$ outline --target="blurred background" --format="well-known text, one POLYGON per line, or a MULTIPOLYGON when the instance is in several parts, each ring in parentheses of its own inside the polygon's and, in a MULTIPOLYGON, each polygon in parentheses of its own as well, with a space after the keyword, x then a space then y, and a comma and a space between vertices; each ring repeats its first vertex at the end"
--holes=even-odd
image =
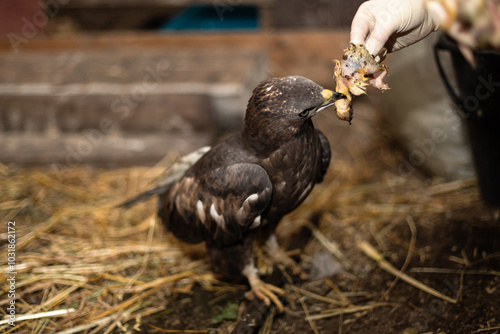
MULTIPOLYGON (((61 164, 69 167, 86 164, 130 166, 154 164, 171 149, 184 153, 214 142, 222 134, 236 130, 241 126, 247 100, 257 83, 271 76, 303 75, 327 88, 333 88, 332 60, 340 57, 349 40, 348 35, 351 20, 362 1, 212 0, 208 1, 176 0, 27 0, 20 2, 0 0, 0 21, 0 138, 5 145, 0 154, 0 161, 24 164, 61 164)), ((473 177, 469 151, 461 132, 461 122, 443 88, 434 65, 428 62, 434 41, 432 37, 416 47, 398 54, 396 63, 390 71, 389 84, 394 90, 383 95, 374 91, 369 99, 359 98, 354 124, 351 128, 331 116, 320 122, 338 145, 339 155, 345 148, 346 136, 359 146, 361 142, 373 140, 363 124, 373 125, 382 115, 387 122, 382 128, 408 151, 394 168, 400 172, 419 170, 450 180, 473 177), (437 128, 447 131, 445 140, 434 140, 431 133, 437 128)))
POLYGON ((247 101, 254 87, 261 81, 271 76, 304 75, 326 87, 332 87, 332 59, 340 57, 347 44, 350 21, 361 1, 282 1, 260 0, 227 1, 109 0, 28 0, 20 2, 1 0, 0 5, 0 55, 2 59, 0 67, 0 136, 5 145, 0 156, 0 161, 24 164, 59 163, 70 167, 83 163, 111 165, 138 165, 155 163, 170 149, 176 149, 183 153, 212 142, 220 132, 233 131, 241 126, 247 101))

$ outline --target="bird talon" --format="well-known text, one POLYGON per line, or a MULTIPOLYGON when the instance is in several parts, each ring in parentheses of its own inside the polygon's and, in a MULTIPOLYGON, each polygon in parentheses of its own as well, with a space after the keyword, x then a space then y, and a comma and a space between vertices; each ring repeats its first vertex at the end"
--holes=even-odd
POLYGON ((291 271, 293 275, 298 276, 302 275, 304 272, 302 268, 299 264, 292 259, 288 254, 280 249, 272 252, 268 252, 271 258, 272 263, 283 266, 291 271))
POLYGON ((264 248, 270 258, 272 263, 276 265, 281 265, 290 270, 294 276, 298 276, 303 274, 303 270, 297 262, 292 259, 291 256, 300 254, 300 250, 285 251, 280 248, 278 244, 277 239, 275 235, 271 235, 267 241, 264 248))
POLYGON ((284 296, 285 294, 284 290, 274 285, 265 283, 261 280, 257 278, 250 281, 251 290, 245 293, 245 297, 249 300, 253 301, 256 297, 264 302, 266 306, 270 306, 272 302, 276 307, 279 313, 282 313, 284 309, 283 303, 279 300, 278 296, 284 296))
POLYGON ((245 291, 244 295, 247 300, 252 301, 255 299, 255 295, 253 291, 251 290, 250 290, 246 292, 245 291))

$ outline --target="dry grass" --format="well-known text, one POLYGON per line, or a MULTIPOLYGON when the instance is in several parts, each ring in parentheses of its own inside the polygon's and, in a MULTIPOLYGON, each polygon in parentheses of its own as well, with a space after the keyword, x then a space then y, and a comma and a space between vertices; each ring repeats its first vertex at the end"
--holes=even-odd
MULTIPOLYGON (((65 170, 12 169, 2 166, 1 173, 2 194, 0 207, 4 228, 1 235, 3 240, 7 239, 6 221, 16 220, 16 304, 17 324, 15 329, 4 323, 0 327, 4 333, 16 332, 42 333, 58 330, 62 333, 72 333, 87 329, 91 332, 110 332, 115 328, 124 330, 141 327, 141 319, 149 314, 169 313, 169 297, 177 290, 183 290, 197 282, 207 288, 226 289, 214 277, 200 255, 198 260, 186 256, 178 244, 168 240, 153 215, 155 206, 153 202, 142 204, 128 212, 114 207, 129 194, 135 194, 139 176, 152 170, 139 168, 108 171, 98 171, 88 168, 65 170)), ((0 304, 4 313, 9 300, 6 294, 8 289, 4 284, 0 304)), ((6 247, 2 247, 2 282, 6 280, 6 247)))

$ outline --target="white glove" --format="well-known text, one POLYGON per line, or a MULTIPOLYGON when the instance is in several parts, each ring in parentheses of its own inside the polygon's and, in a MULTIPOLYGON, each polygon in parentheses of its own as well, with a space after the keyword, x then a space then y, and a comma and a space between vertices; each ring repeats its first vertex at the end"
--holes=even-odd
POLYGON ((437 26, 433 19, 426 10, 424 4, 424 0, 371 0, 363 3, 359 8, 352 22, 350 36, 351 42, 356 44, 365 43, 367 49, 372 55, 376 55, 385 46, 389 52, 396 51, 419 41, 435 30, 437 26))

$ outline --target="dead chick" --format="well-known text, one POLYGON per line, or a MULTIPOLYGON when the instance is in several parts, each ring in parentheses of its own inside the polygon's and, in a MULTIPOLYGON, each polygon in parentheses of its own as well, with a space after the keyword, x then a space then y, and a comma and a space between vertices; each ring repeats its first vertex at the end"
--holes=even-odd
POLYGON ((379 55, 375 56, 371 55, 366 49, 364 44, 352 44, 345 50, 342 61, 335 60, 334 75, 336 82, 336 87, 335 91, 345 95, 347 99, 338 99, 335 103, 339 119, 351 122, 353 116, 352 103, 352 95, 357 96, 366 93, 366 87, 369 84, 378 89, 384 91, 389 89, 389 86, 382 81, 388 73, 388 68, 380 62, 385 58, 386 52, 384 48, 379 55))

